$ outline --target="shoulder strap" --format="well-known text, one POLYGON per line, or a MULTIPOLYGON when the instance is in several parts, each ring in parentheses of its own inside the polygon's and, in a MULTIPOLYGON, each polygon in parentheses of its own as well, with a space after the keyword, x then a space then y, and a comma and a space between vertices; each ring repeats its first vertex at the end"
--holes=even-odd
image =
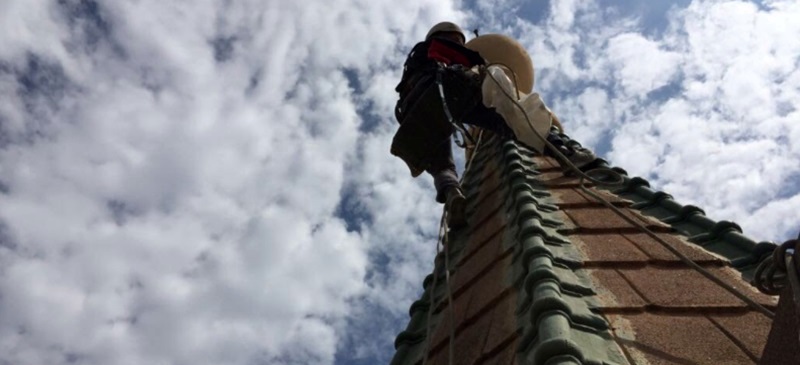
POLYGON ((404 85, 412 75, 430 65, 432 61, 428 59, 427 54, 428 47, 430 46, 430 41, 425 41, 416 44, 409 53, 404 64, 403 74, 401 80, 395 90, 400 93, 404 86, 404 85))

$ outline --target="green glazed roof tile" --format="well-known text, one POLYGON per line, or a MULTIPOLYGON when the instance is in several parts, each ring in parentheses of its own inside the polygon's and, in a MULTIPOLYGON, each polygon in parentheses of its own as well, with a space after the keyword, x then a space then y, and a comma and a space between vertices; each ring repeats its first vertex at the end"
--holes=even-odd
MULTIPOLYGON (((618 344, 613 340, 606 319, 593 311, 601 301, 587 270, 583 269, 583 255, 571 241, 557 231, 564 226, 563 214, 554 203, 547 187, 540 181, 533 152, 514 142, 492 137, 476 155, 471 168, 465 175, 465 192, 471 198, 476 198, 484 183, 482 179, 495 176, 485 170, 489 163, 497 165, 501 182, 498 190, 502 201, 500 214, 506 214, 507 227, 502 239, 502 247, 513 250, 511 260, 514 289, 517 293, 516 302, 517 330, 520 336, 517 353, 519 363, 554 365, 605 365, 629 364, 618 344)), ((751 276, 757 262, 775 248, 771 243, 757 243, 742 234, 741 229, 735 223, 710 220, 699 207, 678 204, 668 193, 653 190, 647 180, 637 177, 629 178, 623 169, 612 168, 624 175, 624 183, 620 186, 604 189, 632 202, 631 208, 667 224, 695 244, 726 258, 747 278, 751 276)), ((433 275, 426 278, 422 298, 411 305, 409 325, 397 337, 395 343, 397 350, 391 364, 417 364, 422 358, 426 343, 426 330, 442 321, 442 312, 434 313, 429 322, 427 296, 433 291, 436 303, 442 303, 447 293, 443 287, 445 270, 440 270, 437 288, 433 288, 433 275)), ((468 240, 466 233, 455 234, 449 248, 453 264, 468 240)))
POLYGON ((543 194, 535 189, 524 189, 521 188, 514 190, 514 198, 518 204, 531 203, 535 203, 537 210, 547 212, 552 212, 558 210, 557 206, 546 201, 545 199, 549 198, 550 194, 543 194))
POLYGON ((623 198, 633 201, 631 208, 640 210, 641 213, 650 216, 670 225, 675 231, 684 236, 691 242, 709 251, 728 259, 733 267, 739 270, 745 280, 752 280, 753 265, 773 251, 776 245, 769 242, 758 243, 743 234, 741 228, 733 222, 721 221, 715 221, 707 217, 702 209, 691 205, 682 205, 677 202, 667 193, 652 190, 649 183, 644 178, 623 176, 624 182, 623 186, 608 189, 623 198))
POLYGON ((511 143, 505 143, 504 150, 505 175, 511 185, 511 229, 516 232, 517 248, 513 264, 518 285, 522 285, 519 301, 518 316, 523 332, 519 355, 525 363, 540 364, 608 364, 627 363, 619 348, 608 333, 609 326, 604 318, 594 313, 590 309, 595 300, 591 299, 595 294, 591 280, 577 272, 581 265, 581 257, 569 240, 560 235, 555 228, 565 225, 556 214, 558 207, 545 201, 550 195, 535 179, 535 165, 525 166, 520 162, 521 153, 516 153, 511 143))
POLYGON ((672 195, 659 191, 657 191, 651 196, 646 200, 639 201, 631 204, 631 208, 641 210, 648 207, 655 206, 660 206, 663 201, 673 199, 672 195))
MULTIPOLYGON (((659 219, 668 224, 677 223, 690 220, 693 216, 704 216, 705 212, 701 208, 692 205, 688 205, 684 206, 679 206, 675 208, 664 208, 671 213, 674 212, 678 212, 673 215, 669 215, 659 219)), ((678 204, 674 202, 673 203, 678 204)))
POLYGON ((553 280, 548 280, 535 287, 535 291, 528 296, 529 300, 523 301, 525 307, 519 309, 533 323, 538 322, 545 314, 555 310, 568 314, 568 317, 571 321, 573 327, 580 327, 584 330, 595 332, 606 330, 610 327, 604 318, 592 312, 587 302, 579 296, 575 296, 563 293, 559 284, 553 280))
POLYGON ((624 356, 607 333, 601 333, 587 332, 574 328, 568 314, 560 311, 551 311, 543 314, 537 324, 527 329, 520 344, 523 359, 525 363, 536 364, 571 364, 594 365, 627 364, 624 356))
POLYGON ((527 262, 531 260, 531 257, 539 255, 546 255, 554 258, 555 262, 566 267, 577 268, 581 267, 582 263, 582 256, 573 245, 567 245, 559 246, 547 244, 541 236, 534 235, 520 239, 516 242, 514 254, 515 260, 522 260, 522 262, 527 262))

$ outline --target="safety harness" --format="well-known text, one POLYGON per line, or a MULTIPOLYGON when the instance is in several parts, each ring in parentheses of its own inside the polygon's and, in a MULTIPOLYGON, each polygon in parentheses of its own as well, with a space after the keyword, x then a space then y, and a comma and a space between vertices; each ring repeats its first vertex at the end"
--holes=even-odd
MULTIPOLYGON (((468 69, 485 64, 483 58, 477 53, 459 44, 441 39, 433 38, 415 46, 410 53, 406 62, 402 79, 396 89, 401 94, 395 112, 400 127, 394 137, 390 152, 402 159, 408 166, 413 177, 418 176, 430 166, 430 160, 438 146, 449 141, 449 137, 457 130, 465 138, 470 138, 462 123, 463 117, 481 101, 481 77, 468 69)), ((465 142, 457 141, 461 146, 465 142)))

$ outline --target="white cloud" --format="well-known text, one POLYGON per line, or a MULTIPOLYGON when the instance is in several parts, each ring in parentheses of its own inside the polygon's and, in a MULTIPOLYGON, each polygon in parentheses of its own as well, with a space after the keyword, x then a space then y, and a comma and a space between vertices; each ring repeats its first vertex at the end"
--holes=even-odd
POLYGON ((388 154, 387 140, 394 127, 383 117, 373 134, 359 134, 359 108, 374 107, 376 116, 392 109, 393 82, 405 52, 436 20, 464 17, 444 2, 360 3, 345 1, 309 3, 215 2, 171 3, 146 1, 135 3, 49 2, 3 3, 2 59, 6 67, 0 69, 0 117, 5 146, 0 153, 1 179, 7 193, 0 195, 0 217, 12 242, 2 243, 0 286, 4 310, 0 315, 0 360, 22 364, 47 363, 331 363, 344 335, 340 323, 355 314, 354 300, 376 301, 396 314, 405 311, 417 292, 433 249, 418 249, 420 237, 433 233, 436 208, 428 180, 411 180, 402 163, 388 154), (334 215, 346 184, 374 195, 361 197, 376 223, 348 233, 343 220, 334 215), (390 254, 393 262, 386 275, 367 283, 368 254, 390 254), (355 95, 344 69, 354 69, 365 94, 355 95), (223 51, 213 47, 221 38, 227 42, 223 51), (369 149, 369 155, 359 155, 359 145, 369 149), (38 77, 28 88, 23 78, 38 77), (65 87, 46 87, 56 80, 65 87))
POLYGON ((624 33, 611 38, 608 42, 607 51, 609 55, 609 60, 616 72, 615 78, 621 83, 622 90, 628 97, 645 99, 649 92, 664 86, 675 76, 680 58, 678 54, 661 49, 659 45, 637 33, 624 33))
MULTIPOLYGON (((660 139, 657 143, 667 146, 659 158, 665 162, 654 167, 643 164, 631 169, 657 174, 656 185, 677 196, 680 200, 704 207, 713 218, 738 221, 755 240, 771 239, 781 241, 794 235, 797 227, 790 227, 777 220, 765 221, 764 208, 781 193, 798 194, 791 177, 796 174, 800 159, 787 138, 796 123, 786 118, 786 111, 796 108, 798 66, 794 62, 800 53, 795 33, 799 30, 791 14, 800 15, 800 7, 784 2, 771 9, 760 9, 752 3, 738 2, 695 2, 671 21, 677 22, 665 36, 664 44, 683 50, 681 72, 686 76, 681 85, 686 93, 663 103, 657 108, 646 108, 641 117, 653 120, 660 139)), ((622 139, 614 141, 615 150, 612 155, 615 160, 627 154, 622 139)))
POLYGON ((614 113, 615 105, 611 103, 607 92, 602 89, 594 87, 588 87, 579 94, 564 100, 560 101, 559 105, 563 108, 576 111, 573 119, 569 121, 570 124, 569 133, 575 135, 582 135, 587 137, 581 139, 581 144, 592 145, 596 145, 601 136, 598 132, 605 130, 614 123, 614 113))
POLYGON ((0 8, 0 177, 0 363, 104 363, 333 363, 335 355, 386 360, 410 304, 420 293, 422 279, 431 269, 441 207, 433 201, 431 178, 411 179, 404 164, 387 153, 394 130, 394 88, 406 52, 437 21, 487 22, 481 32, 509 31, 531 50, 537 69, 537 88, 564 121, 568 132, 590 146, 611 143, 611 161, 689 203, 703 207, 713 219, 736 220, 756 239, 795 236, 786 218, 799 202, 794 182, 800 157, 798 114, 798 4, 774 1, 760 7, 741 2, 698 2, 670 14, 670 25, 661 35, 643 35, 635 18, 625 18, 593 1, 551 2, 550 16, 540 26, 502 12, 517 5, 503 0, 476 13, 455 10, 454 2, 426 1, 337 1, 308 3, 237 1, 103 3, 94 9, 91 2, 6 1, 0 8), (643 97, 673 81, 681 92, 659 99, 643 97))
POLYGON ((799 82, 797 59, 800 53, 796 18, 800 17, 800 7, 792 1, 775 1, 760 5, 745 1, 695 1, 685 8, 672 8, 665 18, 668 23, 661 29, 644 31, 653 24, 640 24, 640 18, 621 15, 627 13, 613 7, 600 8, 598 1, 551 2, 550 17, 540 25, 531 24, 523 18, 517 19, 514 32, 531 51, 537 70, 536 87, 562 120, 568 133, 593 148, 610 149, 606 157, 631 173, 649 178, 654 187, 675 195, 681 203, 701 206, 714 220, 735 220, 756 240, 784 240, 795 235, 794 230, 763 210, 773 202, 791 202, 798 193, 795 183, 800 157, 791 138, 798 135, 796 123, 799 82))

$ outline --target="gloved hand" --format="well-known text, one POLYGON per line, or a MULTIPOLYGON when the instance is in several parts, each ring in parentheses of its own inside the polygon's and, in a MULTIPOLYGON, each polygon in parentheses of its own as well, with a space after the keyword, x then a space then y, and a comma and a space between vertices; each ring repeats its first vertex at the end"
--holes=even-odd
POLYGON ((464 79, 472 86, 479 88, 482 80, 481 74, 472 69, 460 64, 454 64, 456 65, 451 65, 446 68, 447 71, 459 76, 459 77, 464 79))

